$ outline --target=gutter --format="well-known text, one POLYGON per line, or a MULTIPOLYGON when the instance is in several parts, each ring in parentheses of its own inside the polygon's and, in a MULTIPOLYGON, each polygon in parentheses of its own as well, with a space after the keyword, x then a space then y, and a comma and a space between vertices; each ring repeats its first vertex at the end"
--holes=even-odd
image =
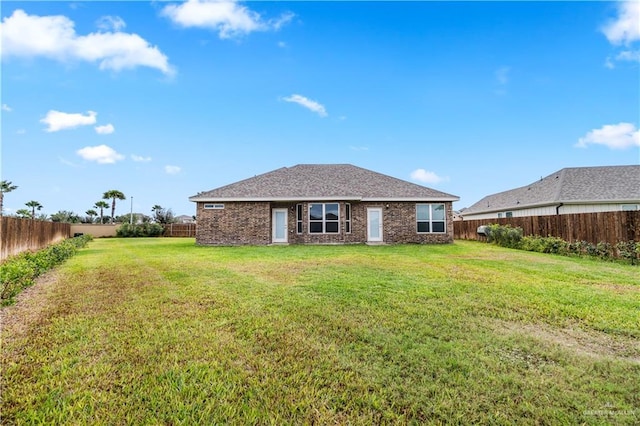
POLYGON ((560 215, 559 211, 560 209, 564 204, 565 203, 560 203, 555 207, 556 209, 556 215, 560 215))

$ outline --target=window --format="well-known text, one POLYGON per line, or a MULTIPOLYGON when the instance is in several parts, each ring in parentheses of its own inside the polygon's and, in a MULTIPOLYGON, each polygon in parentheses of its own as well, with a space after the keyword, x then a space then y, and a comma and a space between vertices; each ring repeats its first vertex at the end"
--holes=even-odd
POLYGON ((204 204, 204 209, 224 209, 224 204, 204 204))
POLYGON ((621 210, 624 211, 633 211, 640 210, 640 205, 632 204, 624 204, 621 206, 621 210))
POLYGON ((418 204, 416 207, 417 231, 419 233, 442 233, 446 232, 445 208, 445 204, 418 204))
POLYGON ((513 216, 513 212, 508 211, 507 213, 506 211, 506 218, 512 218, 513 216))
POLYGON ((499 212, 497 216, 498 218, 502 218, 503 217, 503 213, 501 212, 499 212))
POLYGON ((303 232, 303 205, 301 204, 297 204, 296 207, 296 215, 297 233, 300 234, 303 232))
POLYGON ((348 202, 345 205, 345 233, 351 233, 351 206, 348 202))
POLYGON ((339 203, 328 203, 322 204, 318 203, 309 204, 309 233, 339 233, 339 203))

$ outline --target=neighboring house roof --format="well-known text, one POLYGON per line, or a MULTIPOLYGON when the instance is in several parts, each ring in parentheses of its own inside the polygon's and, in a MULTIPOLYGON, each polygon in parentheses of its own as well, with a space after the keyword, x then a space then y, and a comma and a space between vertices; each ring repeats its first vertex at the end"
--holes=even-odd
POLYGON ((244 201, 296 201, 313 200, 392 201, 458 201, 459 197, 348 164, 334 164, 324 165, 303 164, 290 167, 285 167, 190 197, 190 201, 199 202, 244 201))
POLYGON ((564 168, 538 181, 526 186, 486 196, 463 212, 463 216, 468 215, 551 205, 569 204, 635 203, 640 202, 640 166, 635 165, 627 166, 613 166, 564 168))
POLYGON ((179 215, 174 218, 177 224, 178 223, 190 223, 195 222, 195 221, 192 216, 186 215, 179 215))

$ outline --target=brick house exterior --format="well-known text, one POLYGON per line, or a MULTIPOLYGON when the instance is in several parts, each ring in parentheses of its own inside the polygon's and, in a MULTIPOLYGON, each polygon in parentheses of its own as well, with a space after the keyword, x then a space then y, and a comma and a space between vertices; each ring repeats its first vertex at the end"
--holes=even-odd
POLYGON ((452 204, 458 197, 351 165, 299 165, 280 169, 190 197, 197 205, 196 243, 200 245, 264 245, 281 243, 296 244, 413 243, 449 243, 453 241, 453 215, 452 204))

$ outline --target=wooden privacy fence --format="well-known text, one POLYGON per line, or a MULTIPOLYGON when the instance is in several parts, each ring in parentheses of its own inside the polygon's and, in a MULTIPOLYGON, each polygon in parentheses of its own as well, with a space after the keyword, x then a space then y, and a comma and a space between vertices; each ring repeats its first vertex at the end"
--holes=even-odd
POLYGON ((615 212, 607 212, 543 216, 518 217, 490 219, 468 220, 454 222, 454 239, 484 240, 484 237, 477 234, 477 228, 482 225, 494 224, 509 225, 522 228, 524 236, 535 235, 546 237, 551 236, 558 237, 569 242, 585 241, 594 244, 604 242, 614 245, 622 241, 640 241, 640 211, 619 211, 615 212))
POLYGON ((164 229, 163 236, 166 237, 195 237, 196 233, 196 224, 192 223, 190 224, 167 224, 163 225, 164 229))
POLYGON ((70 237, 70 224, 66 223, 52 222, 18 218, 12 217, 0 217, 0 262, 10 256, 15 255, 28 250, 37 250, 70 237))

